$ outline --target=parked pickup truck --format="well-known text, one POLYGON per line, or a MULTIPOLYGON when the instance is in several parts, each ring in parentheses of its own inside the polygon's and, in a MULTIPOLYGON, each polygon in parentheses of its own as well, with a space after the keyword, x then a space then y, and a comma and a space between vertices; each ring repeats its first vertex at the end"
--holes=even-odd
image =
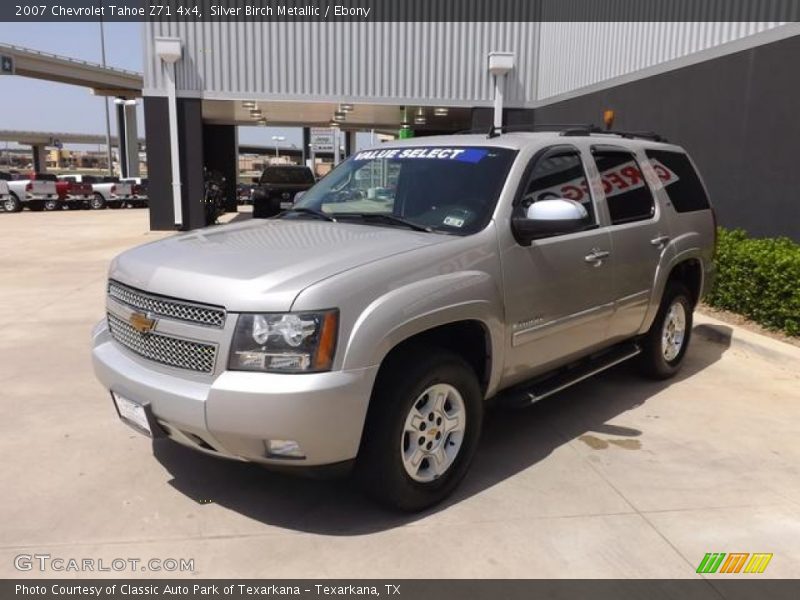
POLYGON ((484 412, 490 402, 527 406, 623 361, 635 360, 643 374, 660 380, 674 376, 682 366, 691 340, 693 311, 714 276, 715 220, 704 185, 686 151, 653 135, 602 132, 587 127, 554 132, 470 134, 395 141, 351 156, 277 218, 236 223, 161 240, 122 253, 110 265, 105 317, 93 332, 93 365, 122 419, 147 436, 164 436, 208 454, 290 469, 348 466, 368 494, 402 510, 419 510, 445 499, 463 478, 477 450, 484 412))
POLYGON ((3 208, 3 210, 7 210, 6 203, 11 198, 8 183, 11 179, 11 174, 4 172, 0 172, 0 204, 3 208))
POLYGON ((56 187, 59 199, 62 204, 66 205, 71 209, 86 209, 90 208, 94 193, 91 183, 87 181, 80 183, 72 180, 68 177, 60 177, 56 183, 56 187))
POLYGON ((48 173, 32 173, 26 178, 8 181, 10 196, 4 205, 7 212, 18 212, 27 206, 31 211, 54 210, 59 207, 58 196, 55 183, 56 179, 55 175, 48 173))
POLYGON ((129 183, 132 187, 132 198, 127 204, 132 207, 147 207, 149 202, 148 193, 148 182, 147 178, 135 177, 134 177, 120 179, 121 183, 129 183))
POLYGON ((253 209, 253 218, 264 218, 271 217, 292 206, 296 195, 309 189, 316 182, 310 168, 305 166, 285 165, 276 165, 268 167, 264 170, 251 194, 253 209))
POLYGON ((79 174, 60 175, 59 179, 81 183, 91 183, 93 191, 93 197, 90 203, 91 209, 116 208, 120 208, 126 203, 133 200, 132 183, 124 183, 113 177, 97 177, 79 174))

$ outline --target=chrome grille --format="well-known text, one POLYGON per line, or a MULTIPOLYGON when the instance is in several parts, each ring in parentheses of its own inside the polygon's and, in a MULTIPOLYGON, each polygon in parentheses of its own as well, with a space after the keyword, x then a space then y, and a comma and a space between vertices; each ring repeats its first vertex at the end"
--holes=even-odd
POLYGON ((201 343, 154 333, 141 334, 125 321, 107 312, 108 325, 113 339, 133 352, 147 359, 166 365, 203 373, 213 373, 216 355, 216 346, 212 344, 201 343))
POLYGON ((185 301, 171 299, 142 292, 113 281, 109 281, 108 290, 109 296, 130 307, 164 317, 202 325, 220 328, 224 326, 226 313, 224 308, 192 303, 185 301))

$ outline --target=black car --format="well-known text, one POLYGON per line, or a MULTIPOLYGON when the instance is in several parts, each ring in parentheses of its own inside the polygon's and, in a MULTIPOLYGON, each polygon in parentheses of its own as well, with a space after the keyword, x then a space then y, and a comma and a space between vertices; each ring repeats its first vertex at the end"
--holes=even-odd
POLYGON ((253 213, 254 218, 268 218, 276 215, 285 209, 290 208, 294 201, 295 195, 300 192, 304 192, 314 185, 315 179, 310 168, 305 166, 283 165, 279 166, 269 166, 264 170, 252 193, 253 213))

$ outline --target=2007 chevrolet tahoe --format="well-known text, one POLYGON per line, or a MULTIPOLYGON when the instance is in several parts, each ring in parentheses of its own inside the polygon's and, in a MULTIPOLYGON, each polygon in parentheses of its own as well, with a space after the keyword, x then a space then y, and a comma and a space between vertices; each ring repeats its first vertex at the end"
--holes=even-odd
POLYGON ((715 224, 705 188, 685 151, 658 138, 574 129, 557 132, 472 134, 397 141, 354 154, 277 218, 251 221, 186 233, 124 252, 110 266, 106 316, 94 330, 93 357, 97 377, 110 390, 120 418, 146 434, 165 437, 212 455, 295 468, 347 464, 369 494, 400 509, 417 510, 445 499, 464 476, 477 448, 486 401, 495 398, 518 404, 532 403, 623 360, 636 359, 645 375, 667 379, 681 367, 690 339, 693 309, 712 279, 715 224))

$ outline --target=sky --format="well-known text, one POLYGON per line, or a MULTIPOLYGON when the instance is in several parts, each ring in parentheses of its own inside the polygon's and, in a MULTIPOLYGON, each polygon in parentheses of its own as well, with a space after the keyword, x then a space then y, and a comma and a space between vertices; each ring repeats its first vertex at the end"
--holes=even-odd
MULTIPOLYGON (((1 76, 0 81, 0 129, 105 134, 105 116, 102 98, 96 97, 86 88, 44 81, 18 76, 1 76)), ((0 42, 98 63, 101 62, 100 23, 16 23, 12 26, 6 22, 0 31, 0 42)), ((141 72, 143 59, 141 23, 104 23, 106 44, 106 62, 108 66, 141 72)), ((302 131, 296 128, 239 127, 239 143, 271 145, 273 135, 285 136, 286 140, 281 145, 302 144, 302 131)), ((138 124, 140 137, 144 137, 144 119, 140 102, 138 124)), ((111 104, 111 134, 116 136, 116 118, 111 104)))

